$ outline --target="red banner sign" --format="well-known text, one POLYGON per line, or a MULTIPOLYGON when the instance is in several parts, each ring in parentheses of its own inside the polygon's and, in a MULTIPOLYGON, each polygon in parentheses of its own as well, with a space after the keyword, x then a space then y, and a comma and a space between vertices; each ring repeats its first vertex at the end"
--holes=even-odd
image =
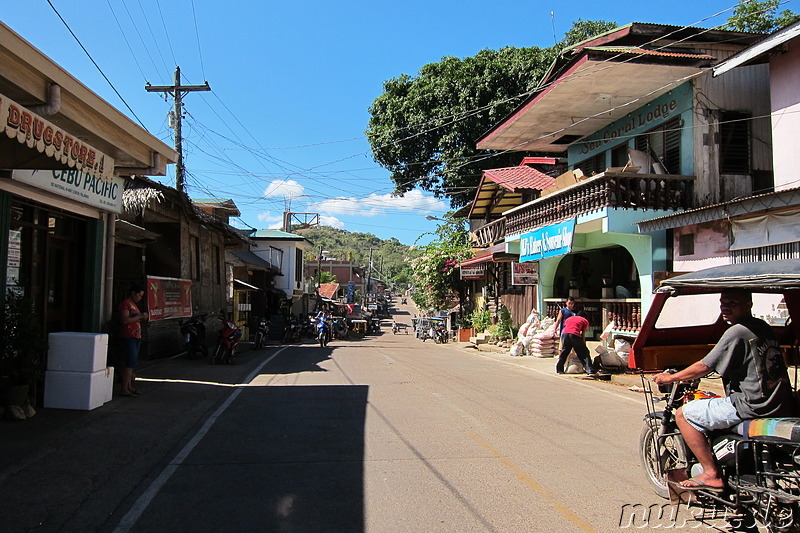
POLYGON ((164 319, 175 318, 187 318, 192 316, 191 281, 183 279, 147 276, 147 286, 146 290, 149 318, 150 322, 164 319))

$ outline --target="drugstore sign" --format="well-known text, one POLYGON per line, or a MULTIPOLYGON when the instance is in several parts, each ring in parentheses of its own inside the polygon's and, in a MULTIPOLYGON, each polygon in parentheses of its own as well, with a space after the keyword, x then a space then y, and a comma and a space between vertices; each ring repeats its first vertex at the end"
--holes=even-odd
POLYGON ((545 258, 553 257, 570 253, 572 248, 575 224, 574 220, 573 220, 549 226, 529 233, 523 234, 520 238, 520 262, 534 261, 545 258))

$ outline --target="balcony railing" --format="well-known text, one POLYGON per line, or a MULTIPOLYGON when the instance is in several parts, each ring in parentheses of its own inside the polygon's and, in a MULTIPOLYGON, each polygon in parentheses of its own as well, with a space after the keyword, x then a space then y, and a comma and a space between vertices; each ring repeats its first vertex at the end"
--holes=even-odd
POLYGON ((506 233, 506 218, 501 218, 478 228, 474 233, 476 238, 476 247, 488 247, 504 240, 506 233))
POLYGON ((695 177, 682 175, 640 174, 623 172, 607 172, 586 179, 575 184, 535 200, 524 206, 506 214, 505 234, 519 234, 537 228, 549 225, 605 208, 648 210, 679 210, 692 208, 692 188, 695 177))
MULTIPOLYGON (((642 318, 641 303, 640 299, 576 299, 576 305, 586 313, 594 334, 599 334, 610 322, 614 322, 613 332, 617 335, 636 336, 640 330, 642 318)), ((563 305, 564 299, 546 299, 547 311, 547 316, 555 319, 563 305)))

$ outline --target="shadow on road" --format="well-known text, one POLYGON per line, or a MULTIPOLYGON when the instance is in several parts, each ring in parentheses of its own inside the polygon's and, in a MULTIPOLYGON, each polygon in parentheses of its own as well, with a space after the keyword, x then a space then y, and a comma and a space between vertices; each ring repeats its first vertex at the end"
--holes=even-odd
POLYGON ((234 525, 242 531, 364 531, 363 510, 363 474, 365 419, 368 386, 271 386, 246 388, 188 457, 183 468, 178 469, 161 493, 180 495, 180 512, 172 498, 154 501, 137 525, 140 530, 226 531, 234 525))

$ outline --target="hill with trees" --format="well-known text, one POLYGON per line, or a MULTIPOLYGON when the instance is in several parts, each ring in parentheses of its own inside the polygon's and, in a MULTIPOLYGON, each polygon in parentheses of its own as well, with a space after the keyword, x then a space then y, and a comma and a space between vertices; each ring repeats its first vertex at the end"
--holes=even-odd
POLYGON ((393 283, 397 286, 405 288, 412 282, 412 268, 409 261, 419 255, 418 250, 403 244, 395 238, 385 240, 368 233, 351 232, 327 226, 317 226, 293 231, 307 238, 313 245, 313 249, 308 252, 308 261, 318 260, 321 251, 327 252, 325 256, 343 260, 348 260, 359 266, 364 266, 368 265, 371 250, 373 267, 372 276, 393 283))

